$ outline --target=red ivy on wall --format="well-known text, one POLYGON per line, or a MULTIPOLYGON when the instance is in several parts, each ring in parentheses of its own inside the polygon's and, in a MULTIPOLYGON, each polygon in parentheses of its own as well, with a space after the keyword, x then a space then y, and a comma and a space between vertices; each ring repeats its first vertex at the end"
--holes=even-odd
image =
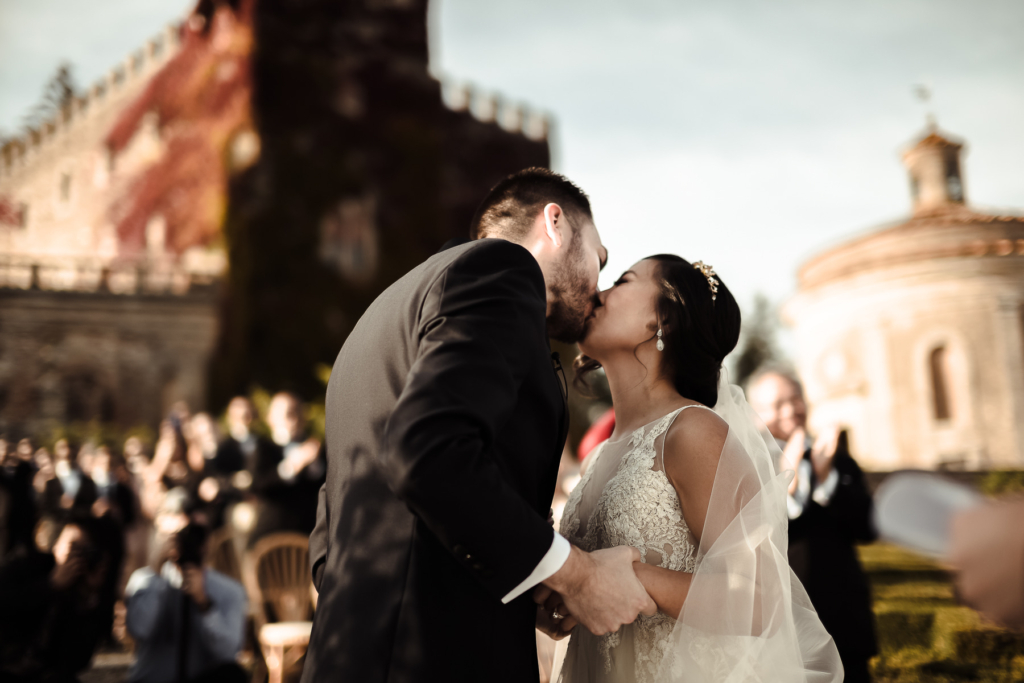
POLYGON ((23 216, 21 208, 14 203, 9 197, 0 194, 0 224, 17 227, 23 225, 23 216))
POLYGON ((231 146, 239 134, 252 134, 250 106, 251 90, 250 58, 253 43, 252 22, 254 0, 242 0, 235 11, 225 4, 218 5, 207 23, 200 14, 194 14, 182 29, 180 50, 151 80, 144 91, 120 116, 104 141, 114 157, 125 150, 149 113, 155 114, 163 152, 157 161, 129 182, 125 190, 112 202, 109 214, 115 225, 122 254, 144 250, 146 224, 157 215, 166 221, 166 249, 177 254, 192 246, 212 244, 219 237, 227 202, 227 183, 232 164, 231 146))

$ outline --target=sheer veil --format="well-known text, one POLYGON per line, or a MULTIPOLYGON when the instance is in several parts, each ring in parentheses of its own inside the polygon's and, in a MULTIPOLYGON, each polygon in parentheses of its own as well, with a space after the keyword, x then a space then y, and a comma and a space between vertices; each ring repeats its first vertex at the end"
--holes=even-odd
POLYGON ((780 450, 737 386, 731 385, 723 368, 715 412, 728 423, 729 431, 717 470, 706 519, 697 554, 697 565, 684 607, 672 631, 656 679, 661 683, 672 681, 728 683, 774 681, 820 683, 843 681, 843 668, 835 644, 822 625, 804 589, 788 564, 788 519, 785 500, 792 473, 775 471, 780 450))

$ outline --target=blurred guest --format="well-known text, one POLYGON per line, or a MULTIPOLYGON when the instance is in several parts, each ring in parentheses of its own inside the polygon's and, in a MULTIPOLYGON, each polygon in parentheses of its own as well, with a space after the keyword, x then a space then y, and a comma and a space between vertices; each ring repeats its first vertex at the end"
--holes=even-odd
POLYGON ((146 564, 152 565, 159 553, 167 546, 170 539, 190 522, 188 499, 188 494, 184 489, 176 488, 169 491, 164 495, 153 519, 151 545, 152 554, 147 558, 146 564))
POLYGON ((33 486, 39 495, 43 494, 45 487, 45 482, 55 477, 53 465, 53 459, 49 451, 44 447, 39 447, 33 456, 33 460, 35 467, 35 473, 33 479, 33 486))
POLYGON ((955 579, 958 599, 980 612, 984 617, 1004 627, 1024 630, 1024 524, 1024 498, 1012 496, 963 511, 955 517, 952 524, 949 561, 956 571, 955 579))
POLYGON ((116 604, 121 597, 122 583, 125 553, 125 537, 123 524, 108 510, 103 515, 95 517, 95 537, 98 545, 103 551, 107 565, 103 580, 97 587, 97 594, 99 601, 96 627, 101 644, 114 644, 113 630, 116 604))
POLYGON ((127 629, 137 643, 136 658, 129 672, 129 682, 170 683, 174 681, 243 682, 247 677, 235 660, 242 646, 247 607, 245 591, 238 582, 205 566, 206 529, 190 523, 169 539, 152 566, 137 570, 130 579, 127 590, 127 629))
POLYGON ((100 593, 109 571, 109 558, 95 520, 87 516, 73 514, 62 526, 50 552, 36 552, 17 558, 0 568, 0 640, 0 679, 7 681, 75 681, 77 674, 89 664, 102 630, 104 608, 100 593))
POLYGON ((133 501, 132 522, 127 524, 125 532, 125 562, 120 585, 123 587, 131 573, 148 563, 149 542, 152 518, 142 511, 141 496, 145 486, 145 475, 149 467, 150 462, 141 439, 133 435, 126 440, 122 449, 122 466, 117 468, 124 473, 117 478, 131 487, 133 501))
POLYGON ((251 536, 256 518, 252 471, 256 471, 258 463, 273 457, 267 453, 276 449, 272 443, 253 431, 256 414, 251 401, 243 396, 237 396, 230 401, 226 413, 228 433, 219 443, 214 457, 207 469, 210 475, 201 485, 200 496, 221 512, 222 522, 228 518, 227 509, 230 504, 236 503, 230 513, 231 525, 240 543, 251 536))
POLYGON ((82 444, 78 451, 76 462, 78 469, 86 476, 91 478, 94 460, 96 452, 96 445, 91 439, 82 444))
POLYGON ((142 509, 147 516, 153 518, 167 491, 176 488, 181 488, 190 494, 194 493, 201 473, 193 470, 188 459, 188 447, 179 422, 172 417, 161 422, 159 434, 152 461, 146 471, 144 476, 142 493, 140 497, 142 509))
POLYGON ((106 543, 110 550, 111 570, 102 588, 102 599, 105 605, 103 631, 104 637, 110 637, 114 614, 114 605, 119 598, 123 586, 127 539, 127 530, 135 523, 137 505, 134 492, 131 486, 128 473, 120 457, 112 453, 105 444, 95 449, 91 476, 97 487, 97 499, 93 506, 93 514, 98 519, 99 529, 108 539, 106 543))
POLYGON ((33 461, 33 454, 34 450, 31 440, 28 438, 22 438, 18 444, 15 453, 16 458, 23 462, 31 464, 33 461))
POLYGON ((203 475, 196 489, 197 501, 197 512, 210 529, 216 529, 223 525, 225 508, 234 498, 230 486, 216 467, 216 457, 219 445, 216 424, 208 413, 201 412, 192 416, 189 422, 188 436, 189 462, 191 467, 201 469, 203 475))
POLYGON ((247 397, 239 396, 232 399, 227 408, 228 435, 218 446, 213 462, 215 471, 230 476, 244 471, 245 476, 235 476, 233 482, 235 487, 241 490, 248 490, 252 483, 251 474, 256 468, 259 453, 268 449, 270 444, 252 431, 255 414, 252 404, 247 397))
POLYGON ((189 448, 195 452, 195 456, 191 457, 189 462, 198 462, 197 458, 201 456, 204 462, 208 462, 215 459, 219 442, 218 431, 215 422, 207 412, 201 412, 192 416, 189 422, 188 438, 189 448))
POLYGON ((318 480, 323 476, 325 463, 319 458, 321 446, 320 441, 310 437, 307 431, 303 405, 296 395, 286 392, 280 392, 273 397, 268 410, 267 421, 274 443, 283 449, 283 456, 277 467, 278 473, 282 480, 289 481, 301 475, 309 479, 318 480))
MULTIPOLYGON (((54 446, 53 458, 55 478, 47 482, 43 498, 43 507, 48 514, 56 514, 63 510, 74 510, 78 512, 88 512, 96 499, 96 488, 94 482, 81 469, 71 443, 66 439, 59 439, 54 446)), ((87 450, 84 459, 89 459, 87 450)))
POLYGON ((5 442, 0 457, 0 563, 12 553, 23 553, 34 547, 33 534, 37 513, 33 486, 34 472, 31 463, 31 444, 27 461, 17 451, 9 453, 5 442))
POLYGON ((266 451, 261 459, 257 460, 252 489, 261 498, 254 539, 272 531, 289 530, 310 533, 315 525, 319 488, 323 482, 326 468, 320 441, 308 436, 302 402, 293 394, 282 391, 273 397, 268 409, 267 421, 276 448, 266 451))
POLYGON ((97 500, 92 509, 99 517, 109 512, 125 529, 135 522, 135 495, 126 469, 121 458, 113 454, 106 445, 97 448, 94 457, 91 477, 96 486, 97 500))
POLYGON ((859 467, 848 451, 845 433, 833 428, 812 441, 806 430, 807 409, 801 385, 795 376, 780 370, 769 370, 757 374, 749 381, 747 393, 751 404, 783 450, 780 470, 793 470, 795 475, 789 486, 789 562, 803 584, 822 622, 835 641, 845 669, 845 680, 851 683, 870 680, 867 661, 878 652, 869 589, 854 543, 875 541, 877 535, 872 524, 872 502, 859 467))
MULTIPOLYGON (((136 436, 132 436, 126 439, 122 450, 126 468, 132 476, 133 481, 141 481, 151 461, 146 452, 141 439, 136 436)), ((137 495, 139 491, 137 487, 136 491, 137 495)))
POLYGON ((186 400, 176 400, 171 406, 168 412, 168 418, 180 425, 187 427, 191 417, 191 410, 186 400))

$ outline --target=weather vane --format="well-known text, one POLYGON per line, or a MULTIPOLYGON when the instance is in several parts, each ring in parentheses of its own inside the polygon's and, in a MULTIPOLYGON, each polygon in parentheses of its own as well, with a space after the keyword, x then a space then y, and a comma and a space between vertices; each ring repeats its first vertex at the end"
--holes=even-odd
POLYGON ((915 84, 912 88, 915 97, 925 105, 926 111, 926 119, 928 127, 933 129, 937 126, 934 114, 930 109, 933 93, 930 85, 926 83, 915 84))

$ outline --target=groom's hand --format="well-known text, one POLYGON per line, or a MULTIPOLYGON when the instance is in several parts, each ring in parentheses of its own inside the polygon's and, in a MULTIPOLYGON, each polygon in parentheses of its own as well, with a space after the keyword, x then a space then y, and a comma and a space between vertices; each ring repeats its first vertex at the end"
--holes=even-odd
MULTIPOLYGON (((652 615, 657 612, 657 607, 637 578, 632 563, 641 560, 639 551, 626 545, 587 553, 574 546, 568 559, 561 569, 543 583, 546 587, 560 594, 567 611, 596 636, 617 631, 622 625, 632 623, 639 614, 652 615)), ((542 590, 535 592, 534 601, 543 605, 551 594, 542 590)))

